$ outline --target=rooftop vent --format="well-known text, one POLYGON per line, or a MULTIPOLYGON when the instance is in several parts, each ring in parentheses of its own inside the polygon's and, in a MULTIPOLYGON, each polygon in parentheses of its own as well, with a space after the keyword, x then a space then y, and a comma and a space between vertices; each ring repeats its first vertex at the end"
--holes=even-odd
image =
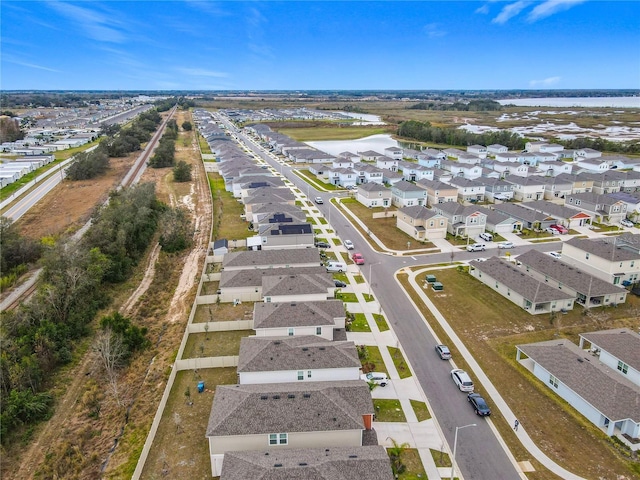
POLYGON ((358 456, 356 455, 352 455, 354 454, 350 455, 349 454, 348 458, 358 458, 358 456))
POLYGON ((310 398, 311 396, 311 394, 309 393, 304 393, 303 396, 303 398, 310 398))
POLYGON ((295 395, 293 394, 288 394, 288 398, 290 399, 294 399, 295 397, 295 395))
POLYGON ((584 361, 582 358, 578 358, 577 361, 581 363, 585 362, 584 361))
POLYGON ((302 462, 298 464, 300 465, 298 466, 307 466, 308 464, 304 462, 302 462))
POLYGON ((280 399, 280 395, 273 395, 272 399, 273 398, 275 400, 280 399))
POLYGON ((268 398, 268 396, 266 395, 261 395, 260 398, 262 400, 267 400, 268 398))
POLYGON ((284 466, 280 463, 276 463, 275 465, 274 463, 274 467, 280 467, 284 466))
POLYGON ((304 347, 303 346, 302 351, 308 351, 308 347, 304 347))
POLYGON ((323 347, 319 347, 320 352, 321 351, 323 351, 327 348, 323 347))

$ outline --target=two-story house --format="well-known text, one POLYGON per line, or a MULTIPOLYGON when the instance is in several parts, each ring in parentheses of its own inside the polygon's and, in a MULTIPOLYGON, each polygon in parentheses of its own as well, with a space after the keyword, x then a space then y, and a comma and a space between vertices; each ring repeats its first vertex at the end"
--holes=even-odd
POLYGON ((432 181, 424 179, 417 182, 416 185, 426 190, 427 194, 427 202, 430 207, 440 203, 451 202, 457 202, 458 191, 457 187, 448 184, 440 181, 432 181))
POLYGON ((465 202, 482 202, 485 198, 485 185, 483 181, 469 179, 462 177, 455 177, 451 179, 450 184, 458 189, 458 200, 465 202))
POLYGON ((480 234, 485 232, 487 215, 481 210, 474 206, 464 206, 456 202, 451 202, 437 204, 433 206, 434 210, 439 214, 443 216, 448 220, 447 227, 447 232, 454 236, 467 237, 473 238, 480 234))
POLYGON ((392 195, 392 204, 398 208, 417 205, 426 205, 426 189, 404 180, 398 182, 391 187, 392 195))
POLYGON ((371 182, 359 185, 357 189, 357 194, 356 198, 359 202, 368 207, 388 207, 391 205, 392 197, 392 193, 390 189, 378 183, 371 182))
POLYGON ((422 241, 430 240, 436 238, 445 238, 447 231, 447 219, 433 210, 429 209, 424 206, 412 206, 399 209, 396 216, 397 222, 397 228, 401 230, 417 240, 422 241))
POLYGON ((614 225, 619 224, 622 219, 626 218, 627 210, 627 205, 623 202, 611 197, 607 195, 601 195, 594 193, 582 193, 580 194, 573 194, 565 196, 565 205, 570 208, 579 209, 592 215, 596 222, 614 225))
POLYGON ((520 201, 541 200, 544 196, 545 184, 541 177, 537 176, 522 178, 511 175, 505 178, 506 181, 513 184, 514 199, 520 201))

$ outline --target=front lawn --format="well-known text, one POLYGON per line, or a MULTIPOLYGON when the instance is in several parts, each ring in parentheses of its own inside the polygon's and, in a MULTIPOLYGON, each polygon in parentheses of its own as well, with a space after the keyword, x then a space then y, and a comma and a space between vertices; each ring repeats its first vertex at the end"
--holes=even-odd
MULTIPOLYGON (((407 421, 400 402, 398 399, 373 399, 373 402, 375 410, 375 421, 382 422, 405 422, 407 421)), ((378 386, 377 388, 386 388, 378 386)))
POLYGON ((354 313, 353 316, 353 320, 350 324, 349 331, 354 332, 371 332, 371 330, 364 314, 362 313, 354 313))
POLYGON ((424 421, 432 418, 428 408, 425 402, 420 401, 416 400, 410 400, 411 405, 418 420, 418 422, 424 421))
POLYGON ((427 476, 424 467, 420 458, 418 450, 413 448, 406 448, 401 455, 401 463, 405 466, 405 470, 397 476, 397 480, 426 480, 427 476))
POLYGON ((374 318, 380 332, 383 332, 389 330, 389 327, 386 320, 384 316, 380 314, 373 314, 374 318))
POLYGON ((401 379, 409 377, 412 375, 411 371, 400 349, 395 347, 387 346, 388 350, 393 360, 395 366, 401 379))
POLYGON ((379 348, 376 346, 357 346, 359 355, 363 368, 363 372, 367 373, 372 371, 379 372, 385 372, 388 376, 388 371, 380 352, 379 348))

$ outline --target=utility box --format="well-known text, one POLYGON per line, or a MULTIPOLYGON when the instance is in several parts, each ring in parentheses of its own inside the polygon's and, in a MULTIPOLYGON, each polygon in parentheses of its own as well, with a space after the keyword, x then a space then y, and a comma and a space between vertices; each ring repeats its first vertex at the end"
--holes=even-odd
POLYGON ((444 288, 443 284, 440 282, 436 282, 432 283, 432 289, 435 291, 442 291, 444 288))
POLYGON ((204 391, 205 386, 205 382, 203 381, 199 381, 197 385, 197 389, 198 393, 203 393, 204 391))
POLYGON ((434 275, 426 275, 426 280, 427 282, 432 284, 436 282, 436 276, 434 275))

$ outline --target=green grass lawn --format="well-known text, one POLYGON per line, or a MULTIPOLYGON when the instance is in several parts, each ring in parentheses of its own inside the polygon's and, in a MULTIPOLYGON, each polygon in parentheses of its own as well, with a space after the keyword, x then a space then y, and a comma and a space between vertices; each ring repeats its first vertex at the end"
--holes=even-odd
POLYGON ((336 293, 336 298, 340 298, 343 302, 348 303, 357 303, 358 301, 356 296, 355 293, 343 292, 338 292, 340 293, 336 293))
POLYGON ((389 327, 387 322, 384 316, 380 314, 373 314, 374 318, 379 330, 381 332, 389 330, 389 327))
POLYGON ((205 139, 202 135, 198 133, 198 139, 200 147, 202 154, 212 154, 212 152, 208 144, 205 139))
POLYGON ((333 277, 335 280, 339 280, 348 284, 350 283, 346 274, 342 273, 335 273, 334 272, 333 277))
POLYGON ((326 124, 316 127, 287 128, 277 129, 278 132, 287 135, 296 140, 301 142, 329 140, 352 140, 378 134, 395 133, 392 129, 378 126, 373 127, 359 126, 338 126, 334 123, 326 122, 326 124))
POLYGON ((237 330, 235 331, 226 331, 190 334, 187 340, 183 356, 184 359, 193 358, 219 356, 229 356, 238 355, 239 351, 241 338, 255 334, 253 330, 237 330))
POLYGON ((373 295, 366 293, 364 293, 363 296, 366 302, 373 302, 375 299, 373 295))
POLYGON ((362 284, 366 281, 365 280, 363 276, 358 274, 359 275, 354 275, 354 279, 357 284, 362 284))
POLYGON ((379 348, 376 346, 364 346, 359 349, 360 359, 362 363, 363 367, 363 371, 370 372, 370 371, 383 372, 388 375, 388 371, 386 366, 382 358, 379 348))
POLYGON ((417 449, 409 448, 403 451, 401 455, 401 462, 407 468, 404 472, 398 475, 398 480, 425 480, 428 478, 421 460, 417 449))
POLYGON ((430 449, 431 455, 435 463, 437 468, 447 468, 452 466, 451 461, 449 456, 446 452, 433 449, 430 449))
POLYGON ((213 214, 214 221, 213 230, 213 240, 226 239, 231 240, 244 239, 256 233, 248 230, 249 223, 240 217, 244 214, 244 206, 234 198, 231 193, 226 191, 224 185, 224 181, 221 176, 215 173, 208 173, 208 176, 212 192, 213 214))
POLYGON ((341 187, 325 182, 313 174, 307 169, 300 169, 295 171, 305 182, 312 186, 319 186, 329 191, 333 191, 341 188, 341 187))
POLYGON ((351 322, 350 327, 350 331, 355 332, 371 332, 371 330, 364 314, 362 313, 355 313, 353 322, 351 322))
POLYGON ((327 225, 328 223, 328 221, 323 217, 318 217, 318 222, 323 225, 327 225))
POLYGON ((400 349, 395 347, 387 346, 388 350, 393 360, 395 366, 399 374, 400 378, 406 378, 412 375, 411 371, 400 349))
POLYGON ((410 400, 412 407, 417 418, 419 422, 430 419, 432 417, 425 402, 420 401, 416 400, 410 400))
MULTIPOLYGON (((405 422, 407 421, 400 402, 398 399, 373 399, 376 417, 375 420, 379 422, 405 422)), ((385 387, 376 387, 380 389, 385 387)))

